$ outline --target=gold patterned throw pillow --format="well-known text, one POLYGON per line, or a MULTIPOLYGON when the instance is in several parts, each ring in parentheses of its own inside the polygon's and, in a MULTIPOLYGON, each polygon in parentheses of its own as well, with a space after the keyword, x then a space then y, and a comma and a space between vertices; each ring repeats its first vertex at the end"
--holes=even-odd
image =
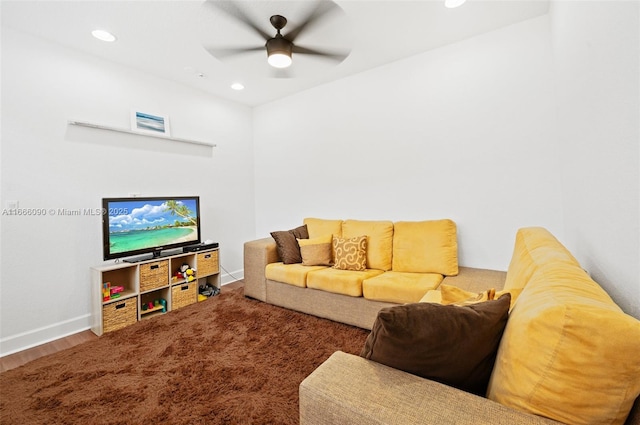
POLYGON ((362 271, 366 270, 366 260, 367 236, 357 236, 359 237, 343 238, 333 237, 333 250, 335 257, 334 268, 344 270, 362 271))

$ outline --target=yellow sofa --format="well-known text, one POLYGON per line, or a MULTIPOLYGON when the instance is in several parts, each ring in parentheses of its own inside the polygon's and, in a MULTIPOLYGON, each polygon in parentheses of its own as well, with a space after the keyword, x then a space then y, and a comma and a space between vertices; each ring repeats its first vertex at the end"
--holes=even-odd
MULTIPOLYGON (((244 248, 245 295, 269 303, 364 328, 370 329, 380 309, 395 305, 420 301, 428 291, 438 288, 443 281, 469 290, 504 286, 505 272, 458 267, 456 224, 450 220, 398 221, 335 220, 315 218, 305 218, 303 224, 307 226, 309 239, 299 239, 304 258, 305 249, 317 255, 319 245, 366 236, 366 246, 364 250, 366 268, 362 270, 345 270, 324 264, 308 263, 284 264, 279 257, 275 241, 272 237, 246 242, 244 248)), ((337 257, 339 250, 332 247, 332 256, 337 257)), ((333 258, 333 263, 340 263, 340 258, 333 258)))
MULTIPOLYGON (((486 397, 481 397, 346 353, 336 352, 300 384, 300 421, 301 425, 318 424, 497 424, 640 424, 640 321, 624 313, 598 284, 589 277, 569 251, 546 229, 535 227, 520 229, 517 233, 513 255, 507 273, 504 289, 516 297, 499 346, 486 397)), ((443 299, 436 289, 425 296, 425 301, 443 299)))

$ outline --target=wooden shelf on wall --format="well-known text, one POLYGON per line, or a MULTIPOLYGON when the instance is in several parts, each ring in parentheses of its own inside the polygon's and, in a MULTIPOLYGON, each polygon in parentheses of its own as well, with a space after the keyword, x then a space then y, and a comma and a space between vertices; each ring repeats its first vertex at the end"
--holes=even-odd
POLYGON ((97 129, 117 132, 140 136, 145 137, 150 137, 159 139, 175 141, 177 142, 194 144, 199 145, 212 147, 216 147, 216 144, 200 141, 195 140, 172 137, 142 133, 136 132, 131 130, 107 126, 103 125, 80 121, 74 120, 69 120, 67 124, 71 125, 97 129))

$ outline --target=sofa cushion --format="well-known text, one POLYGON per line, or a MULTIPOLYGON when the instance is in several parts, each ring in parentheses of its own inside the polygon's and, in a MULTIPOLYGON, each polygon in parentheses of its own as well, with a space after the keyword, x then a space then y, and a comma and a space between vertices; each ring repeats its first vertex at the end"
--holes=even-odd
POLYGON ((380 311, 361 353, 362 357, 426 378, 431 379, 470 392, 481 395, 485 393, 502 333, 507 322, 510 295, 506 295, 497 300, 462 307, 453 305, 447 306, 428 303, 414 303, 401 306, 384 308, 380 311))
POLYGON ((429 290, 419 301, 419 302, 424 303, 433 303, 442 304, 442 297, 441 292, 437 289, 433 289, 435 290, 429 290))
POLYGON ((327 235, 305 239, 297 239, 299 245, 302 259, 302 264, 306 266, 317 266, 321 265, 328 266, 332 265, 332 234, 327 234, 327 235))
POLYGON ((452 304, 463 305, 471 304, 499 298, 508 292, 511 296, 511 304, 510 308, 512 308, 522 290, 519 288, 514 288, 510 290, 505 290, 497 291, 493 288, 478 293, 464 290, 453 285, 441 284, 436 291, 440 293, 438 298, 433 297, 433 294, 424 296, 422 302, 437 302, 446 305, 452 304))
POLYGON ((391 270, 392 260, 393 231, 394 232, 393 222, 389 221, 375 221, 345 220, 342 225, 342 237, 349 238, 364 235, 368 236, 367 247, 367 267, 386 271, 391 270))
POLYGON ((368 269, 364 271, 349 271, 329 268, 310 272, 307 277, 307 287, 335 293, 357 297, 363 296, 362 287, 362 282, 366 279, 384 273, 380 270, 374 269, 368 269))
POLYGON ((367 267, 367 236, 358 236, 354 237, 346 238, 333 237, 334 268, 344 270, 364 271, 367 267))
POLYGON ((270 232, 275 241, 278 254, 284 264, 293 264, 302 262, 302 258, 300 252, 300 248, 297 239, 307 239, 309 237, 306 224, 287 231, 278 231, 270 232))
POLYGON ((389 271, 380 275, 363 281, 363 294, 365 298, 378 301, 382 301, 398 303, 413 303, 417 302, 429 291, 439 286, 443 279, 443 275, 432 273, 408 273, 389 271))
POLYGON ((394 222, 392 270, 400 272, 437 273, 444 275, 456 275, 458 271, 456 226, 453 221, 446 219, 442 220, 411 222, 394 222))
POLYGON ((334 220, 315 218, 304 218, 303 223, 307 225, 309 236, 311 238, 322 236, 329 234, 338 237, 342 237, 342 220, 334 220))
POLYGON ((266 265, 265 270, 265 277, 270 280, 281 282, 300 287, 306 287, 306 282, 307 274, 311 271, 326 268, 326 266, 305 266, 301 264, 285 264, 281 262, 271 263, 266 265))
POLYGON ((516 234, 514 249, 507 272, 504 288, 506 290, 513 288, 524 288, 539 264, 548 262, 563 263, 569 265, 578 265, 578 261, 574 257, 565 247, 561 245, 553 235, 545 229, 540 227, 530 227, 519 229, 516 234), (553 245, 553 249, 549 248, 553 245))
POLYGON ((514 306, 500 346, 496 363, 487 394, 488 398, 511 407, 571 424, 623 424, 640 390, 640 321, 623 313, 600 286, 592 280, 560 243, 547 230, 540 228, 530 228, 520 233, 519 256, 526 259, 527 272, 517 275, 527 276, 524 288, 514 306))

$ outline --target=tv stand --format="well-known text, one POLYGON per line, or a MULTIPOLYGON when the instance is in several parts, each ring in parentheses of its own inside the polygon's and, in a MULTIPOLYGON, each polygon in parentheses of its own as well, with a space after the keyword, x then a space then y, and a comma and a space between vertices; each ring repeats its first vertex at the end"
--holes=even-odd
POLYGON ((172 250, 160 252, 158 257, 143 256, 127 258, 122 262, 91 267, 93 310, 91 331, 98 335, 125 327, 142 320, 148 319, 160 314, 198 302, 198 287, 208 285, 220 288, 219 262, 219 248, 193 252, 184 252, 172 250), (188 264, 195 272, 195 279, 191 281, 175 276, 183 264, 188 264), (103 286, 108 282, 111 288, 119 287, 116 297, 105 299, 103 295, 103 286))

